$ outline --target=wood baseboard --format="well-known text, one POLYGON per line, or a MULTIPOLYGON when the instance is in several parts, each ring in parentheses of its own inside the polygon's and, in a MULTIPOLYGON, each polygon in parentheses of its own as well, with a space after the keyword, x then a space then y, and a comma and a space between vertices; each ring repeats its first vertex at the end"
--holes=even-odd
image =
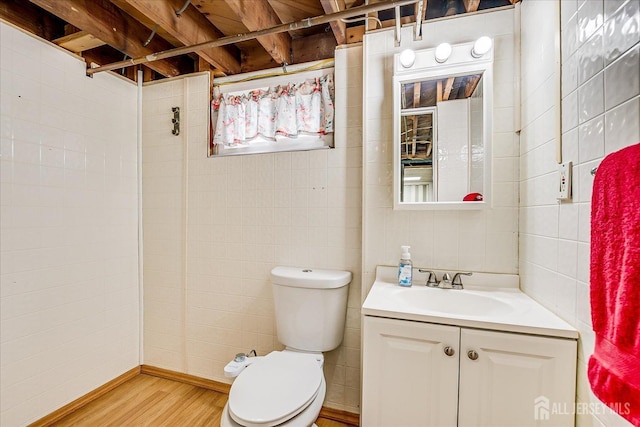
POLYGON ((140 373, 180 382, 200 387, 222 393, 228 394, 231 386, 228 384, 188 374, 148 365, 140 365, 140 373))
POLYGON ((51 425, 80 408, 88 404, 129 380, 139 375, 141 370, 140 366, 137 366, 79 398, 62 407, 40 419, 29 425, 29 427, 43 427, 51 425))
MULTIPOLYGON (((228 384, 191 375, 147 365, 141 365, 141 373, 154 376, 185 383, 196 386, 223 393, 228 394, 231 386, 228 384)), ((358 427, 359 425, 359 415, 351 412, 329 408, 323 406, 320 413, 321 417, 358 427)))
POLYGON ((359 427, 360 418, 359 414, 356 414, 351 412, 325 407, 323 406, 319 415, 324 418, 329 419, 353 426, 359 427))

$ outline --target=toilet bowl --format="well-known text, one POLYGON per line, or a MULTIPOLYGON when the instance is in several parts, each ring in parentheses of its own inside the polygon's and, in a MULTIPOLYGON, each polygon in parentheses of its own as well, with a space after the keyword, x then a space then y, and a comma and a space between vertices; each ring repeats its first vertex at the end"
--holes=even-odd
POLYGON ((326 392, 326 384, 323 372, 323 351, 331 351, 339 346, 343 338, 346 315, 348 287, 352 277, 348 271, 306 269, 290 267, 276 267, 270 272, 273 292, 278 340, 286 346, 285 350, 272 352, 264 356, 236 363, 231 362, 225 369, 237 376, 231 387, 228 401, 224 408, 221 420, 221 427, 313 427, 323 405, 326 392))
POLYGON ((326 393, 326 384, 322 369, 323 358, 321 354, 303 353, 284 350, 270 353, 246 368, 234 383, 229 395, 229 399, 222 412, 221 427, 270 427, 274 426, 307 427, 314 425, 322 407, 326 393))

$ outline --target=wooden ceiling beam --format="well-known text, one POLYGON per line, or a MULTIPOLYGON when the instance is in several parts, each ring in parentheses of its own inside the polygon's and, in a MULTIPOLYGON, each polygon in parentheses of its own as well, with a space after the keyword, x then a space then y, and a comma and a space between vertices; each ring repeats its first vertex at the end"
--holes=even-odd
MULTIPOLYGON (((473 12, 477 11, 479 6, 480 0, 463 0, 464 7, 466 12, 473 12)), ((511 0, 512 2, 516 0, 511 0)))
POLYGON ((0 3, 0 17, 22 29, 47 40, 51 40, 59 37, 64 36, 64 22, 47 13, 43 13, 41 9, 30 3, 23 0, 2 0, 0 3))
MULTIPOLYGON (((173 46, 158 37, 154 37, 147 47, 143 46, 149 34, 148 29, 137 21, 106 0, 29 0, 32 2, 76 27, 93 35, 119 51, 133 58, 148 55, 160 51, 171 49, 173 46)), ((149 63, 149 67, 165 76, 176 76, 193 70, 193 62, 185 57, 175 57, 149 63)))
POLYGON ((79 31, 63 37, 53 40, 54 43, 62 47, 75 53, 79 53, 97 47, 105 45, 106 43, 92 35, 84 31, 79 31))
MULTIPOLYGON (((178 18, 175 12, 184 5, 184 0, 118 0, 131 6, 161 27, 175 38, 185 45, 194 45, 206 41, 217 40, 224 35, 213 26, 208 19, 201 14, 191 3, 178 18)), ((196 52, 201 57, 215 67, 226 73, 235 74, 240 72, 239 50, 231 45, 211 48, 196 52)))
POLYGON ((443 92, 443 100, 449 100, 449 99, 454 82, 455 77, 448 77, 446 81, 443 92))
POLYGON ((331 33, 325 32, 317 34, 295 39, 292 42, 292 55, 293 63, 301 63, 331 58, 335 57, 336 41, 334 37, 331 33))
POLYGON ((476 75, 471 77, 467 80, 464 92, 465 92, 465 96, 466 98, 470 97, 474 93, 476 88, 480 81, 481 77, 481 75, 476 75))
MULTIPOLYGON (((282 23, 273 9, 268 2, 264 1, 232 0, 225 0, 226 3, 241 20, 244 25, 251 31, 255 31, 269 28, 277 26, 282 23)), ((288 33, 283 32, 274 34, 257 37, 257 40, 278 64, 287 63, 291 63, 290 56, 292 44, 292 40, 288 33)))
MULTIPOLYGON (((346 23, 340 20, 336 20, 329 23, 335 38, 338 45, 346 44, 347 42, 346 23)), ((319 0, 323 8, 324 12, 328 14, 338 12, 346 9, 345 0, 319 0)))
POLYGON ((420 107, 421 99, 421 82, 415 82, 413 86, 413 108, 418 108, 420 107))

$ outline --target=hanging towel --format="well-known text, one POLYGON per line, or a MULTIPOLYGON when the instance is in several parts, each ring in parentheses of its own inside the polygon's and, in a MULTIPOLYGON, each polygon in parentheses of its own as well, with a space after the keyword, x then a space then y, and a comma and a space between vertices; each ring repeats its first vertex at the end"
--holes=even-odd
POLYGON ((593 186, 591 221, 590 295, 593 327, 595 334, 595 350, 589 361, 588 375, 592 390, 599 399, 636 426, 640 426, 640 143, 623 149, 607 156, 598 167, 593 186))

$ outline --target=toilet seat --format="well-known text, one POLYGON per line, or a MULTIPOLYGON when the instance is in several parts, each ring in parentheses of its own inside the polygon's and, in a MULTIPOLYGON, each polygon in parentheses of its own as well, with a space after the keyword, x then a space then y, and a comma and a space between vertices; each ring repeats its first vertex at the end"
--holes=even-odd
POLYGON ((317 397, 323 378, 322 370, 316 355, 307 353, 299 353, 287 351, 274 351, 247 367, 236 379, 229 393, 228 410, 229 414, 234 421, 244 426, 269 427, 279 425, 292 418, 304 410, 317 397))

